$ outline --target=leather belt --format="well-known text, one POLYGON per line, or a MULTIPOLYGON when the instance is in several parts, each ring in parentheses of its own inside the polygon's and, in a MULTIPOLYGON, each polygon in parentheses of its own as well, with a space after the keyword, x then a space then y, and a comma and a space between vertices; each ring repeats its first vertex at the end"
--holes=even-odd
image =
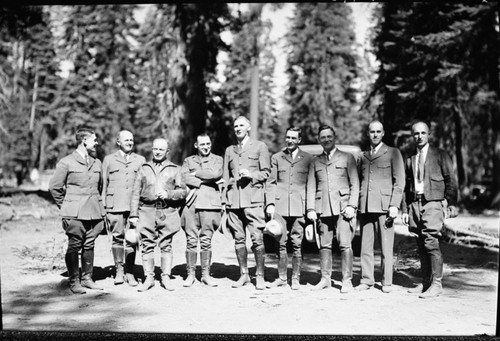
POLYGON ((159 200, 148 202, 142 202, 141 201, 140 206, 145 207, 153 207, 157 209, 164 209, 170 207, 167 202, 168 201, 161 199, 157 199, 159 200))
POLYGON ((414 196, 414 201, 424 202, 428 202, 427 201, 425 198, 424 194, 419 194, 415 193, 414 196))

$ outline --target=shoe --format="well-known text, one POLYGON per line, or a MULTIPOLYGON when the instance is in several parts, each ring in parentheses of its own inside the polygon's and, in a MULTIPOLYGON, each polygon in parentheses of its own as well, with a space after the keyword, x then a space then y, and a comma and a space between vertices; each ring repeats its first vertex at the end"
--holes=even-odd
POLYGON ((144 292, 154 287, 155 283, 154 276, 147 275, 146 278, 141 287, 138 288, 138 292, 144 292))
POLYGON ((392 291, 392 285, 383 285, 382 288, 382 292, 387 293, 393 292, 392 291))
POLYGON ((331 280, 330 278, 322 277, 319 283, 315 285, 312 289, 314 291, 330 288, 331 286, 331 280))
POLYGON ((249 277, 248 273, 242 273, 240 277, 237 281, 232 284, 232 288, 239 288, 247 284, 251 283, 250 277, 249 277))
POLYGON ((210 275, 211 255, 212 255, 211 251, 201 251, 200 255, 201 261, 202 275, 201 282, 206 285, 210 287, 216 287, 217 285, 213 280, 213 279, 210 275))
POLYGON ((81 282, 81 285, 85 288, 91 289, 94 290, 104 290, 103 288, 99 286, 89 277, 84 277, 81 282))
POLYGON ((129 273, 126 273, 124 276, 124 282, 130 284, 128 285, 134 287, 138 285, 138 283, 133 274, 129 273))
POLYGON ((257 275, 256 278, 256 286, 255 286, 257 290, 264 290, 266 287, 265 280, 263 275, 257 275))
POLYGON ((270 288, 283 287, 287 285, 287 281, 280 278, 278 278, 273 282, 268 284, 267 287, 270 288))
POLYGON ((362 283, 363 284, 359 284, 356 288, 355 286, 355 291, 364 291, 369 290, 373 288, 373 285, 370 285, 362 283))
POLYGON ((439 296, 443 291, 442 286, 441 284, 433 283, 426 291, 419 295, 419 298, 424 298, 422 299, 429 298, 433 298, 439 296))
POLYGON ((344 283, 342 283, 341 291, 339 291, 343 294, 351 293, 354 289, 351 281, 347 281, 344 283))
POLYGON ((299 290, 300 288, 300 283, 298 278, 292 278, 291 285, 291 289, 294 290, 299 290))
POLYGON ((161 286, 168 291, 174 291, 175 289, 170 278, 170 275, 166 274, 162 274, 161 277, 161 286))

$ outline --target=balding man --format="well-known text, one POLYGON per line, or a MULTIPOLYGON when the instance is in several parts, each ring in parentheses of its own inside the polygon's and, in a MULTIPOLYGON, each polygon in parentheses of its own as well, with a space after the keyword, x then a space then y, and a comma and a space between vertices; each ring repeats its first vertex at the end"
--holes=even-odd
POLYGON ((442 293, 443 261, 439 243, 446 211, 450 218, 456 217, 458 213, 456 205, 457 201, 457 186, 453 171, 452 161, 444 150, 430 146, 428 142, 430 134, 428 125, 424 122, 418 121, 412 125, 412 132, 416 147, 416 153, 406 160, 406 178, 405 193, 403 205, 403 223, 409 224, 409 231, 417 235, 417 242, 421 264, 422 282, 416 288, 410 289, 410 293, 419 293, 421 298, 432 298, 438 296, 442 293))
POLYGON ((356 287, 357 291, 367 290, 373 288, 375 282, 374 275, 374 247, 375 239, 379 240, 382 253, 382 289, 383 293, 389 293, 392 288, 394 231, 393 222, 396 217, 401 203, 405 177, 403 160, 399 150, 388 146, 381 141, 384 136, 384 128, 381 122, 375 120, 369 124, 368 131, 370 146, 369 151, 364 151, 359 160, 358 169, 360 177, 359 218, 361 229, 361 278, 360 285, 356 287))
POLYGON ((154 286, 154 250, 157 243, 160 250, 161 270, 161 285, 167 290, 174 290, 170 278, 173 258, 172 247, 172 236, 180 230, 180 221, 179 210, 186 196, 187 191, 181 175, 181 167, 167 160, 168 149, 168 142, 162 138, 153 140, 153 160, 143 164, 137 174, 134 185, 131 203, 130 223, 138 228, 141 240, 143 269, 146 277, 142 286, 138 291, 146 291, 154 286))
POLYGON ((108 230, 112 237, 112 251, 116 272, 114 283, 116 285, 122 284, 125 280, 130 286, 137 286, 138 284, 133 274, 136 252, 136 245, 132 244, 124 238, 126 230, 129 228, 128 220, 130 212, 130 208, 133 185, 137 172, 146 161, 144 157, 133 152, 134 140, 133 134, 127 130, 121 130, 117 136, 117 144, 119 148, 116 152, 106 156, 103 161, 103 186, 102 199, 107 212, 108 230))

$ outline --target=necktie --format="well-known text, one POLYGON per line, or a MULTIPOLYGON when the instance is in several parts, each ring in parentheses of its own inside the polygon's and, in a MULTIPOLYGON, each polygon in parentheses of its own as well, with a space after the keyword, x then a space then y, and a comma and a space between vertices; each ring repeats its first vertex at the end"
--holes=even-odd
POLYGON ((371 156, 375 155, 376 152, 375 148, 372 148, 371 151, 371 156))
POLYGON ((85 161, 87 166, 89 166, 90 160, 89 161, 89 156, 87 155, 85 155, 85 161))
POLYGON ((423 153, 421 150, 418 154, 417 167, 417 178, 419 182, 422 182, 424 177, 424 160, 423 153))

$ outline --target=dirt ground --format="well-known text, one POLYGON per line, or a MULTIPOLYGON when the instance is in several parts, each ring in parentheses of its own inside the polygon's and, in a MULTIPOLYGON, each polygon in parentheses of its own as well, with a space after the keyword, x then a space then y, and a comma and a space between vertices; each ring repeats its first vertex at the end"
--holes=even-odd
MULTIPOLYGON (((198 282, 191 288, 183 288, 182 283, 185 274, 185 237, 182 231, 176 234, 173 241, 174 259, 173 275, 176 291, 166 292, 157 281, 155 287, 143 294, 128 285, 114 286, 113 281, 114 266, 107 235, 102 235, 97 239, 94 278, 104 291, 89 291, 84 295, 72 295, 67 286, 67 275, 63 263, 66 241, 55 207, 48 206, 49 215, 40 215, 25 206, 16 209, 26 213, 13 220, 1 222, 0 243, 2 323, 5 331, 47 331, 191 333, 242 334, 373 335, 495 335, 497 316, 498 274, 498 249, 466 246, 444 243, 442 247, 445 261, 444 296, 426 301, 406 292, 419 280, 417 253, 415 243, 400 222, 396 223, 394 290, 389 294, 381 293, 379 275, 376 288, 365 292, 340 295, 340 256, 334 253, 333 288, 316 292, 310 290, 320 279, 318 252, 310 247, 304 256, 300 291, 293 291, 288 287, 256 291, 252 284, 239 289, 232 289, 230 284, 240 276, 232 240, 217 232, 213 240, 213 258, 212 275, 219 287, 209 288, 198 282)), ((272 281, 277 277, 275 254, 267 254, 265 280, 272 281)), ((355 256, 353 285, 360 284, 360 258, 355 256)), ((498 216, 476 218, 498 230, 498 216)), ((136 260, 135 275, 140 279, 143 275, 140 256, 136 260)), ((253 257, 249 257, 250 275, 255 275, 255 265, 253 257)), ((201 270, 198 264, 197 275, 199 279, 201 270)), ((158 265, 155 271, 159 279, 158 265)))

